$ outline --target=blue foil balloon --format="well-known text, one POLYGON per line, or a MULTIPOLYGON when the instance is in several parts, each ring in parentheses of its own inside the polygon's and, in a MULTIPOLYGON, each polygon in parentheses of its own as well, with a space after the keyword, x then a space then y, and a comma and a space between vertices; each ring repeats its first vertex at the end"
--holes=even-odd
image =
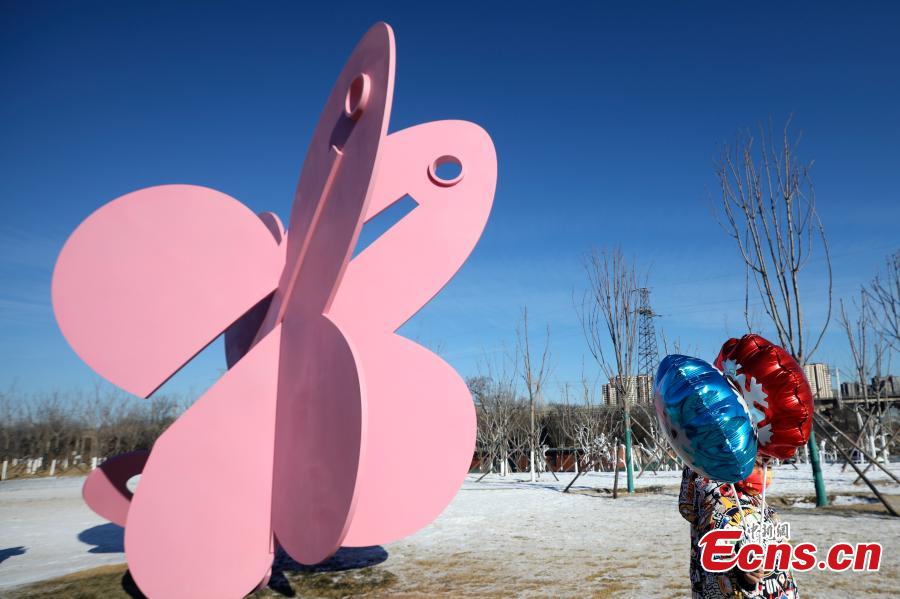
POLYGON ((746 479, 752 472, 757 452, 757 437, 746 403, 737 391, 714 366, 700 359, 681 355, 668 355, 660 362, 654 385, 654 402, 659 422, 673 448, 692 469, 713 480, 728 483, 735 483, 746 479))

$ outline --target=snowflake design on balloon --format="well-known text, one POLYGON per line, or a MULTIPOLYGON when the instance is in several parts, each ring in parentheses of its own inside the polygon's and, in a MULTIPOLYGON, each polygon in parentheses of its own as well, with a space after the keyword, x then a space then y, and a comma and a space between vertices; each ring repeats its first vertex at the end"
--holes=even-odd
MULTIPOLYGON (((753 423, 758 426, 766 417, 765 413, 758 408, 768 409, 767 395, 763 389, 762 384, 756 381, 755 377, 751 377, 748 386, 746 375, 737 371, 743 367, 734 360, 724 360, 723 368, 725 374, 733 379, 738 385, 742 396, 745 401, 753 423)), ((767 443, 771 433, 771 426, 759 427, 760 440, 763 444, 767 443)))
POLYGON ((736 361, 731 359, 724 360, 723 369, 724 367, 724 374, 734 379, 738 378, 737 377, 737 371, 739 367, 736 361))
POLYGON ((772 428, 770 423, 768 423, 763 426, 759 427, 757 431, 759 443, 762 445, 768 445, 771 439, 772 433, 772 428))
MULTIPOLYGON (((763 390, 762 384, 756 381, 755 377, 751 377, 750 380, 749 388, 746 392, 745 396, 753 403, 757 404, 764 409, 768 409, 767 395, 763 390)), ((745 379, 745 375, 741 374, 740 376, 745 379)))

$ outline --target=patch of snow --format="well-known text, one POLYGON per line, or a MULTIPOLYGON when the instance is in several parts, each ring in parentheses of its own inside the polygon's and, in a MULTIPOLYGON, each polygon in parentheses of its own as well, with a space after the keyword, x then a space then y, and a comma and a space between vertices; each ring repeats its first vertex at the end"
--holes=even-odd
POLYGON ((124 562, 121 529, 93 513, 83 502, 81 492, 85 477, 61 477, 14 480, 0 482, 0 551, 13 547, 23 547, 24 553, 8 557, 0 563, 0 590, 97 566, 124 562))

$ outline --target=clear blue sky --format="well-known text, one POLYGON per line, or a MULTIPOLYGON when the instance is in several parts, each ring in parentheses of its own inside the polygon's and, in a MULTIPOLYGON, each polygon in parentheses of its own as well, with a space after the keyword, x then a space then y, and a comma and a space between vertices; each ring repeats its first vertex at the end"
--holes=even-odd
MULTIPOLYGON (((900 11, 891 3, 756 3, 744 10, 717 3, 429 3, 21 2, 0 3, 0 203, 0 385, 32 391, 87 388, 96 378, 60 337, 49 304, 49 282, 55 257, 69 233, 94 209, 119 195, 149 185, 180 182, 210 186, 238 198, 255 210, 274 210, 286 221, 301 162, 319 111, 346 57, 370 23, 383 19, 395 27, 398 55, 392 130, 433 119, 460 118, 478 122, 492 134, 499 157, 499 184, 492 215, 481 243, 456 279, 402 331, 439 350, 464 375, 475 374, 485 355, 497 359, 514 344, 514 329, 522 306, 528 305, 533 327, 551 326, 554 370, 550 399, 558 383, 577 380, 586 348, 572 306, 572 294, 584 287, 580 257, 588 248, 619 245, 650 273, 653 306, 667 335, 710 360, 727 336, 742 334, 743 275, 733 245, 711 216, 710 201, 717 188, 712 166, 718 147, 742 127, 795 115, 796 129, 804 132, 800 156, 813 161, 819 209, 833 248, 836 297, 850 297, 900 244, 900 170, 900 11)), ((217 343, 163 388, 174 392, 199 391, 211 384, 225 364, 217 343)), ((817 358, 847 367, 848 357, 839 328, 834 323, 817 358)), ((809 318, 821 316, 823 295, 807 294, 809 318)))

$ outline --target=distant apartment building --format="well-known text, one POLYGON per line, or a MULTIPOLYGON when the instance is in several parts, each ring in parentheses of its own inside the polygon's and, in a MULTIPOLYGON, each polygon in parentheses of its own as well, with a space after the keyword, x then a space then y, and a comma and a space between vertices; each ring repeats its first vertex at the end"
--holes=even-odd
POLYGON ((841 384, 841 395, 845 398, 855 398, 864 396, 863 387, 860 383, 856 382, 845 382, 841 384))
POLYGON ((846 382, 841 384, 841 392, 844 397, 860 398, 866 395, 870 398, 885 397, 900 397, 900 378, 896 375, 890 375, 879 377, 873 377, 870 384, 866 385, 864 390, 863 386, 858 382, 846 382))
MULTIPOLYGON (((629 406, 638 403, 652 403, 653 399, 653 378, 649 375, 626 376, 626 384, 627 394, 625 398, 629 406)), ((603 402, 608 405, 623 405, 615 384, 612 381, 602 386, 602 392, 603 402)), ((617 376, 614 381, 619 380, 617 376)))
POLYGON ((900 377, 893 375, 888 375, 890 376, 873 377, 872 382, 872 388, 876 395, 882 397, 900 397, 900 377))
POLYGON ((820 363, 812 363, 804 366, 805 375, 810 385, 812 392, 814 398, 823 399, 829 399, 833 398, 833 393, 829 368, 826 364, 820 363))

